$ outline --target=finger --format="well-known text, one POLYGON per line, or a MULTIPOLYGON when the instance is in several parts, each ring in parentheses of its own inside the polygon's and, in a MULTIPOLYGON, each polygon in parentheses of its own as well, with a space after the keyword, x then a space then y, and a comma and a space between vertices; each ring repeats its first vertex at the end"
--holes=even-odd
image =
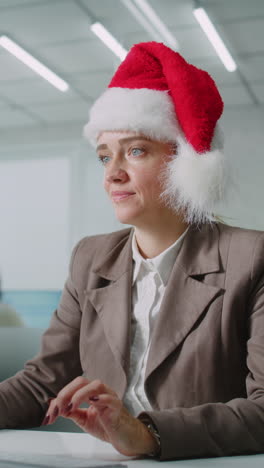
POLYGON ((56 419, 60 415, 61 415, 69 410, 69 405, 72 397, 77 390, 83 386, 86 386, 89 380, 83 377, 78 377, 72 381, 68 384, 58 393, 57 397, 50 402, 50 405, 45 417, 43 423, 52 424, 56 419))
POLYGON ((51 397, 49 398, 48 398, 47 402, 46 400, 47 407, 48 409, 51 403, 55 398, 56 397, 51 397))
POLYGON ((107 408, 110 410, 117 410, 120 412, 121 408, 122 410, 123 404, 121 400, 120 400, 115 396, 107 394, 100 394, 99 396, 93 397, 90 398, 90 405, 91 405, 98 409, 99 412, 107 408))
POLYGON ((45 425, 52 424, 56 419, 58 415, 58 409, 56 405, 56 398, 50 398, 48 401, 48 408, 44 418, 41 425, 45 425))
POLYGON ((46 402, 47 407, 46 412, 48 411, 51 406, 52 401, 56 398, 54 397, 50 397, 46 402))
POLYGON ((98 413, 96 408, 90 407, 89 409, 85 409, 77 408, 76 410, 72 411, 65 417, 72 420, 76 424, 83 430, 98 438, 105 441, 106 440, 105 436, 105 432, 98 421, 98 413))
POLYGON ((87 420, 87 410, 79 408, 75 409, 77 410, 71 411, 66 415, 62 417, 64 417, 72 420, 78 425, 82 428, 84 428, 87 420))
POLYGON ((104 384, 99 380, 93 380, 90 384, 86 385, 76 391, 71 400, 71 410, 79 407, 82 403, 86 403, 90 404, 91 398, 94 399, 99 398, 103 394, 109 394, 113 398, 118 398, 117 394, 110 388, 104 384))
POLYGON ((87 386, 88 383, 89 385, 89 380, 83 377, 78 377, 71 382, 60 391, 57 398, 57 402, 60 415, 64 415, 71 410, 72 407, 71 400, 76 391, 81 388, 87 386))
MULTIPOLYGON (((108 394, 103 394, 95 399, 91 399, 91 407, 96 408, 98 415, 98 419, 100 422, 101 426, 104 430, 105 434, 108 434, 108 436, 112 433, 117 431, 121 423, 124 419, 122 415, 125 413, 127 418, 127 410, 125 409, 121 400, 108 394)), ((131 416, 129 413, 129 419, 131 416)))
POLYGON ((87 378, 80 376, 79 376, 72 381, 68 384, 61 390, 60 391, 57 396, 57 403, 58 403, 60 407, 67 403, 72 397, 75 393, 79 389, 89 384, 90 382, 87 378))

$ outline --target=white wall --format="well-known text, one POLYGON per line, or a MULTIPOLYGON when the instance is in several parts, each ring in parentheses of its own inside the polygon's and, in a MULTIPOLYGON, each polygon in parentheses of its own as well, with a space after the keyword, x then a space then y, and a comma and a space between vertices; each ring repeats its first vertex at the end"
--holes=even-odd
POLYGON ((228 224, 255 229, 264 230, 264 186, 263 182, 264 176, 264 152, 263 147, 264 125, 264 105, 257 106, 241 106, 241 108, 231 109, 226 110, 222 120, 222 124, 225 134, 225 145, 227 157, 230 159, 237 188, 236 192, 232 194, 229 204, 221 205, 218 211, 228 216, 227 220, 228 224))
POLYGON ((46 128, 40 134, 39 129, 29 132, 20 130, 16 133, 2 135, 2 144, 0 152, 0 273, 3 278, 3 289, 62 289, 67 276, 70 256, 73 247, 81 237, 118 229, 122 227, 115 219, 110 205, 102 189, 102 168, 89 144, 81 139, 81 126, 76 127, 75 132, 65 126, 57 130, 46 128))
POLYGON ((54 151, 54 157, 48 158, 44 157, 33 160, 29 158, 5 160, 0 162, 0 217, 1 221, 0 238, 0 270, 3 277, 3 286, 8 289, 41 289, 45 288, 50 289, 61 288, 62 279, 65 275, 66 261, 66 254, 68 249, 69 235, 68 229, 69 225, 70 173, 70 160, 66 157, 58 158, 54 151))
MULTIPOLYGON (((62 288, 67 275, 70 253, 75 243, 83 236, 116 230, 122 227, 115 219, 109 202, 102 188, 102 168, 90 146, 81 139, 81 125, 71 125, 26 131, 22 129, 15 134, 6 132, 1 136, 0 163, 0 269, 3 273, 3 286, 7 289, 53 289, 62 288)), ((240 182, 239 192, 231 197, 229 204, 221 204, 217 211, 229 224, 256 229, 264 229, 264 216, 263 203, 264 199, 263 178, 264 171, 263 142, 263 106, 257 107, 250 106, 226 110, 222 122, 226 137, 226 152, 234 172, 235 180, 240 182)))

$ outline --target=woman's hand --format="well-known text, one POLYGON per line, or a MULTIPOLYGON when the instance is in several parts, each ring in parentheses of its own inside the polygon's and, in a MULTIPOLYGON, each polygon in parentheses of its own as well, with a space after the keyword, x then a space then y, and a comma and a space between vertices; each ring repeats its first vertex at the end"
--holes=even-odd
POLYGON ((158 448, 157 443, 155 439, 144 424, 129 413, 115 392, 98 380, 90 381, 83 377, 77 377, 60 391, 56 398, 50 401, 49 408, 44 419, 43 424, 51 424, 60 416, 66 417, 71 419, 86 432, 102 440, 110 443, 121 453, 127 456, 145 455, 156 452, 158 448), (83 403, 88 403, 90 408, 78 408, 83 403))

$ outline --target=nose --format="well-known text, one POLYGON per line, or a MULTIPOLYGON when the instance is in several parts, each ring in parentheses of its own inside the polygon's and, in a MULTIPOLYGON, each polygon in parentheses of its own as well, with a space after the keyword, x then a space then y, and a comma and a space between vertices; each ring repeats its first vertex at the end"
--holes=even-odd
POLYGON ((105 181, 109 183, 114 183, 112 182, 119 183, 123 183, 127 181, 128 179, 128 175, 124 168, 120 167, 120 165, 115 163, 114 165, 114 162, 111 166, 107 167, 105 175, 105 181))

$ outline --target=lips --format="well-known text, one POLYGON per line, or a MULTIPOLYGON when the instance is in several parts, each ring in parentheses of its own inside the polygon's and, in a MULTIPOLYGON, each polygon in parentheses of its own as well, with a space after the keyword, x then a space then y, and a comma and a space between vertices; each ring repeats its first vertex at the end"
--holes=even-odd
POLYGON ((115 191, 111 193, 112 199, 115 201, 123 200, 128 198, 134 195, 135 194, 134 192, 122 191, 115 191))
POLYGON ((134 194, 134 192, 124 191, 113 191, 112 194, 112 196, 116 196, 129 195, 134 194))

